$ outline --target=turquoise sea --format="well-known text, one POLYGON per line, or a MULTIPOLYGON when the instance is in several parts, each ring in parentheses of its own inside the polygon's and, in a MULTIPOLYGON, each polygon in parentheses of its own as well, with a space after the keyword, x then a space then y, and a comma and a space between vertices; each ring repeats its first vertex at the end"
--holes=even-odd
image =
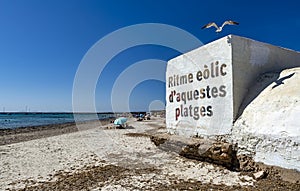
POLYGON ((91 120, 104 119, 114 117, 114 113, 98 113, 97 115, 90 113, 75 113, 77 114, 69 113, 43 113, 37 112, 39 113, 27 112, 19 112, 17 113, 0 113, 0 129, 8 129, 26 127, 37 126, 41 125, 58 124, 71 122, 75 122, 74 117, 75 114, 76 116, 76 121, 87 121, 91 120))

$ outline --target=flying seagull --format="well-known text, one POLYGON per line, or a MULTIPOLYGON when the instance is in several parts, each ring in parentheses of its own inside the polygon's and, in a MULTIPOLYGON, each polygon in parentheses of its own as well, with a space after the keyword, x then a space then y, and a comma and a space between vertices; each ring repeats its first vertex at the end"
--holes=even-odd
POLYGON ((231 20, 227 20, 229 21, 225 21, 222 25, 221 27, 218 27, 215 22, 211 22, 203 26, 202 29, 207 28, 209 28, 213 26, 216 28, 216 31, 214 31, 218 33, 221 32, 224 26, 228 24, 229 25, 239 25, 239 23, 231 20))

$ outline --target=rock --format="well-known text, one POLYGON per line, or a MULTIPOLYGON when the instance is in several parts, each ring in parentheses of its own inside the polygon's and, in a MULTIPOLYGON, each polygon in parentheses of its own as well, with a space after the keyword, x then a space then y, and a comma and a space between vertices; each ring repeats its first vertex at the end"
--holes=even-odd
POLYGON ((266 178, 268 173, 264 170, 260 170, 262 171, 259 171, 255 173, 253 173, 253 175, 254 179, 259 180, 265 178, 266 178))
POLYGON ((150 139, 156 146, 158 146, 164 143, 165 143, 165 141, 169 138, 166 136, 151 136, 150 139))
POLYGON ((246 155, 240 155, 237 157, 239 162, 239 167, 240 171, 247 172, 251 172, 258 171, 258 167, 252 157, 250 157, 246 155))

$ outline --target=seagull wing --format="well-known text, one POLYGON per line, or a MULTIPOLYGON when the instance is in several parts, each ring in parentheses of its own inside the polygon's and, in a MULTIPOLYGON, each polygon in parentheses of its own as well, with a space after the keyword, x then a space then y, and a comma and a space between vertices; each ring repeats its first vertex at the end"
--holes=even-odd
POLYGON ((209 28, 213 26, 217 29, 220 28, 215 24, 217 23, 211 22, 207 24, 202 27, 202 29, 207 28, 209 28))
POLYGON ((227 20, 229 21, 226 21, 223 23, 221 28, 225 27, 224 26, 228 24, 229 25, 239 25, 239 23, 231 20, 227 20))

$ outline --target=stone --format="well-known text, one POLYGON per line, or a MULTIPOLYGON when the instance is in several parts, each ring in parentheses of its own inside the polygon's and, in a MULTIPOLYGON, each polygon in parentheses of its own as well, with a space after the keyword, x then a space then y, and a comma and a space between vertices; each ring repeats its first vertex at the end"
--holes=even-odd
POLYGON ((240 171, 247 172, 253 172, 258 170, 258 166, 257 168, 255 161, 251 157, 244 155, 239 155, 237 156, 239 163, 239 167, 240 171))
POLYGON ((156 145, 154 146, 158 146, 164 143, 168 140, 170 136, 167 134, 162 134, 159 136, 150 136, 150 140, 156 145))
POLYGON ((259 180, 267 177, 267 172, 263 170, 259 171, 255 173, 253 173, 253 176, 255 180, 259 180))

